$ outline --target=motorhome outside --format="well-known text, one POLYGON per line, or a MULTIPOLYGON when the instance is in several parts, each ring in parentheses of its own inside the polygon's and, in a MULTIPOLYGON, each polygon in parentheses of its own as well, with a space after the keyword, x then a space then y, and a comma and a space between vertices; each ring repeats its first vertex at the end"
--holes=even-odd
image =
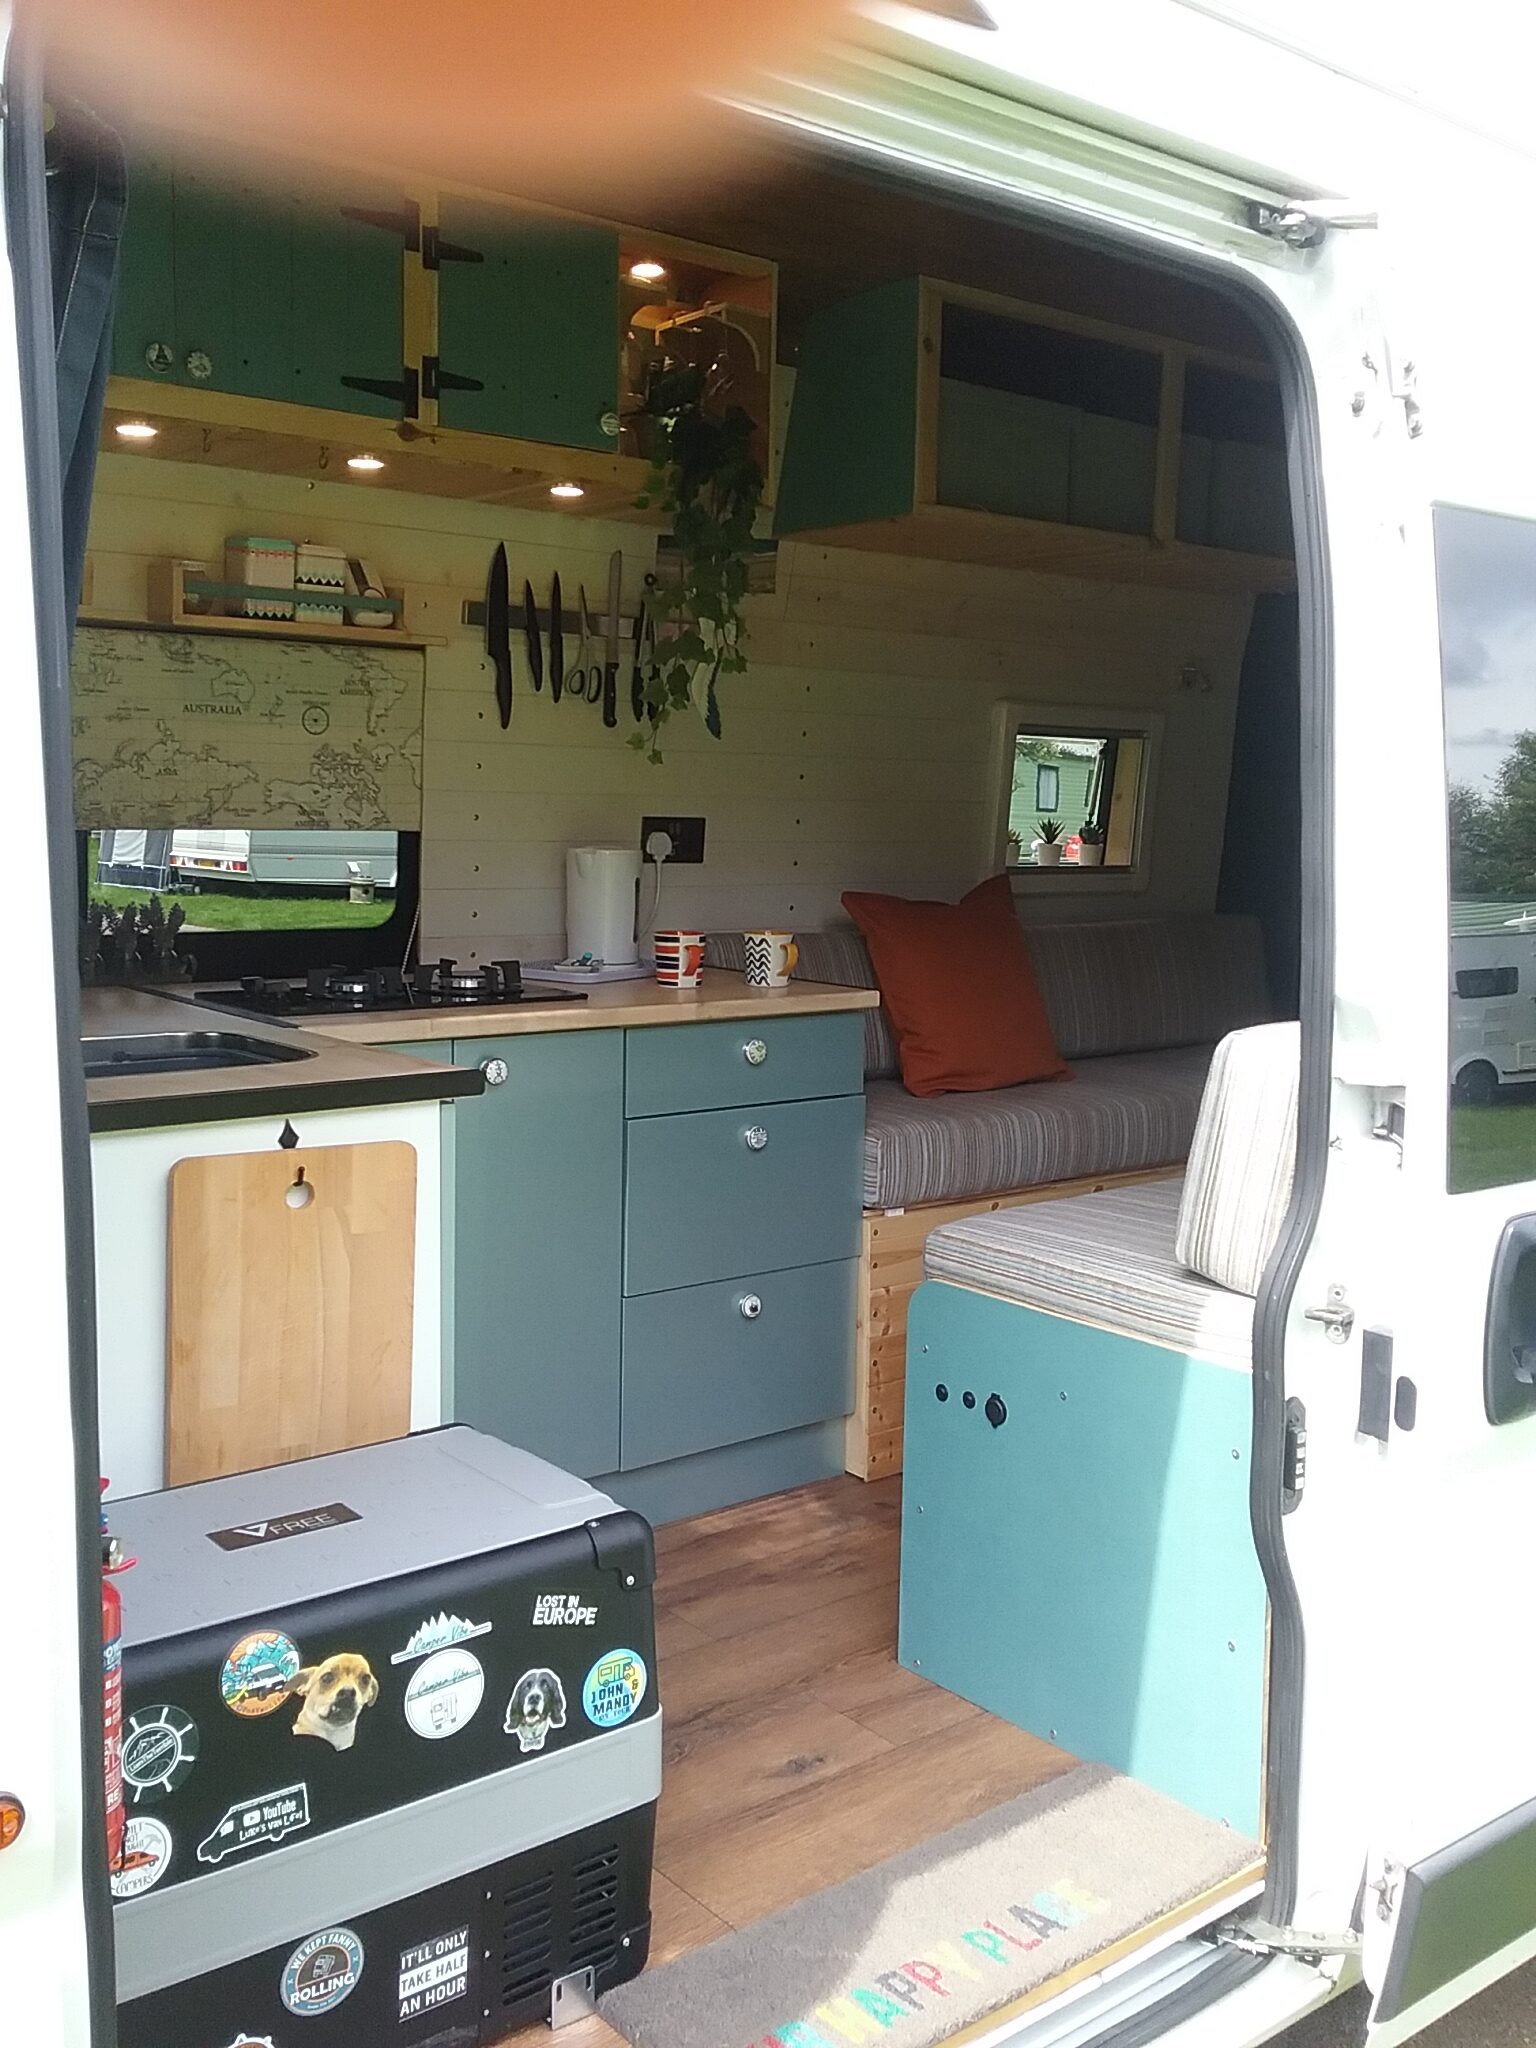
POLYGON ((1518 407, 1488 431, 1489 340, 1527 331, 1529 283, 1504 257, 1533 181, 1522 130, 1440 67, 1348 48, 1345 29, 1165 0, 1053 16, 879 6, 729 93, 740 179, 685 181, 632 216, 619 180, 468 180, 380 155, 216 155, 193 129, 121 139, 16 55, 4 162, 17 344, 0 399, 6 487, 32 510, 37 596, 13 590, 17 673, 41 675, 7 756, 8 815, 51 848, 57 927, 24 905, 25 942, 57 962, 58 1083, 21 1110, 34 1190, 15 1243, 40 1363, 7 1393, 7 1434, 30 1453, 0 1505, 8 1639, 46 1648, 24 1686, 0 1679, 0 1960, 28 2038, 67 2048, 234 2040, 527 2048, 554 2022, 577 2048, 1170 2041, 1248 2048, 1363 1976, 1386 2048, 1536 1953, 1536 1793, 1521 1713, 1530 1667, 1513 1592, 1533 1459, 1534 981, 1536 432, 1518 407), (77 198, 118 268, 53 360, 45 193, 56 277, 77 198), (335 899, 313 923, 195 919, 227 896, 283 903, 293 880, 335 899), (54 408, 100 456, 60 522, 54 408), (96 1474, 118 1544, 101 1624, 96 1474), (126 166, 122 231, 97 213, 126 166))

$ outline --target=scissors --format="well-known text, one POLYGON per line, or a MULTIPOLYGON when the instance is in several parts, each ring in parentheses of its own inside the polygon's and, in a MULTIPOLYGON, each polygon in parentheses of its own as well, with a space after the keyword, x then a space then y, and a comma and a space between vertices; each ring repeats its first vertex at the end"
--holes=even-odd
POLYGON ((597 703, 601 698, 603 686, 603 665, 599 656, 583 584, 578 585, 580 629, 577 651, 577 667, 565 677, 565 691, 573 702, 597 703))

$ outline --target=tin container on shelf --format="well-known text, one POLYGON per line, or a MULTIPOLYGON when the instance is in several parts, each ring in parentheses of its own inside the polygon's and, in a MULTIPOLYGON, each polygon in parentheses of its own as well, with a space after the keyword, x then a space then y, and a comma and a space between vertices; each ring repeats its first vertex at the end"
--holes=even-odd
MULTIPOLYGON (((263 591, 284 591, 294 588, 296 567, 296 547, 292 541, 268 536, 230 536, 225 543, 225 582, 232 584, 245 584, 263 591)), ((271 619, 292 619, 295 611, 292 600, 270 596, 227 599, 228 610, 232 616, 271 619)))
POLYGON ((347 586, 347 556, 342 549, 304 541, 297 545, 295 582, 296 598, 294 614, 296 619, 319 623, 341 625, 345 617, 344 599, 347 586))

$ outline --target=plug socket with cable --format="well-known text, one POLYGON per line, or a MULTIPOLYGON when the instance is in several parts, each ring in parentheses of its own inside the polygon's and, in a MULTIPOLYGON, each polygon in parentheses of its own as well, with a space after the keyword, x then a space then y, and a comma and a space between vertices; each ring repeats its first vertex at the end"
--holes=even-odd
POLYGON ((648 815, 641 818, 640 841, 645 860, 658 858, 652 851, 652 841, 661 835, 670 843, 660 858, 671 864, 702 864, 704 857, 705 821, 703 817, 648 815))

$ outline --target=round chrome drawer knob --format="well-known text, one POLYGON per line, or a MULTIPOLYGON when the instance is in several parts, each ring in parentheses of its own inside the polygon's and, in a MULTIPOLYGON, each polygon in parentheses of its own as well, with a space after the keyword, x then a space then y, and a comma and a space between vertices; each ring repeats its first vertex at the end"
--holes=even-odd
POLYGON ((485 1079, 487 1086, 494 1087, 503 1084, 508 1078, 509 1070, 506 1061, 500 1058, 493 1057, 482 1061, 480 1065, 480 1071, 485 1079))
POLYGON ((744 1057, 748 1064, 755 1067, 764 1064, 768 1055, 768 1047, 761 1038, 754 1038, 745 1042, 742 1049, 744 1057))
POLYGON ((187 354, 185 364, 188 374, 197 382, 206 382, 212 378, 214 371, 213 359, 207 351, 200 349, 192 349, 187 354))
POLYGON ((171 347, 163 341, 155 340, 149 343, 145 350, 145 365, 155 375, 166 375, 174 368, 175 358, 171 347))
POLYGON ((743 1318, 749 1320, 756 1320, 762 1314, 762 1303, 760 1297, 754 1294, 747 1294, 740 1299, 739 1306, 740 1312, 743 1318))
POLYGON ((754 1152, 760 1152, 767 1146, 769 1135, 763 1126, 752 1126, 745 1131, 744 1138, 747 1147, 754 1152))

